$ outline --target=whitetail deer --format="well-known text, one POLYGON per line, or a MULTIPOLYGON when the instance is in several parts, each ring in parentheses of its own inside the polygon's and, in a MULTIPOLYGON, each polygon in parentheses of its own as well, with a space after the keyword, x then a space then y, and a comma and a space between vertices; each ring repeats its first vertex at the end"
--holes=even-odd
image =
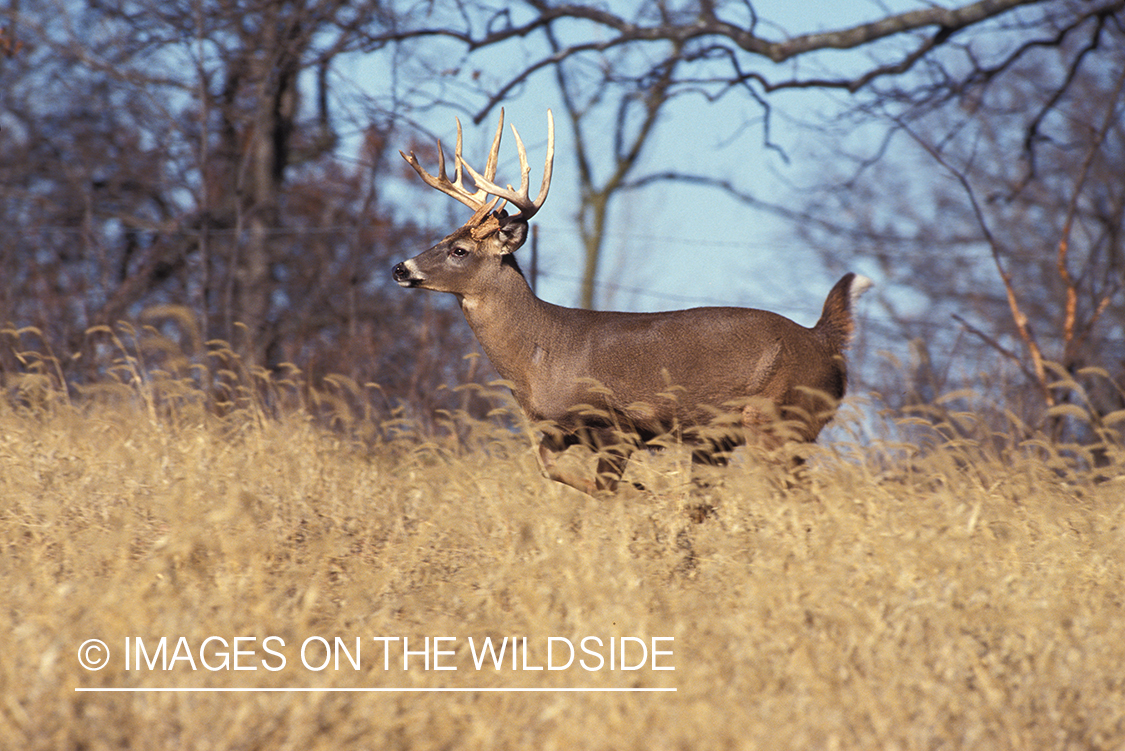
POLYGON ((443 149, 438 141, 439 175, 428 174, 413 155, 401 154, 425 183, 474 209, 470 220, 430 249, 393 267, 397 284, 454 294, 480 344, 530 420, 546 426, 538 451, 547 477, 589 493, 615 490, 633 450, 671 437, 692 443, 695 464, 725 464, 729 451, 750 437, 773 449, 788 439, 812 442, 831 417, 847 386, 844 351, 853 330, 853 304, 872 282, 849 272, 830 291, 817 324, 811 330, 768 311, 729 307, 712 307, 657 313, 606 312, 562 307, 537 299, 512 255, 527 239, 528 222, 544 203, 550 184, 554 149, 553 118, 548 110, 548 141, 543 180, 536 199, 529 198, 529 168, 523 143, 513 127, 522 172, 519 191, 494 183, 503 126, 503 111, 482 175, 462 159, 462 132, 458 120, 454 180, 447 178, 443 149), (594 480, 562 471, 556 463, 558 452, 580 443, 600 452, 594 480), (463 184, 466 170, 477 188, 471 193, 463 184), (511 203, 519 212, 510 216, 499 202, 511 203))

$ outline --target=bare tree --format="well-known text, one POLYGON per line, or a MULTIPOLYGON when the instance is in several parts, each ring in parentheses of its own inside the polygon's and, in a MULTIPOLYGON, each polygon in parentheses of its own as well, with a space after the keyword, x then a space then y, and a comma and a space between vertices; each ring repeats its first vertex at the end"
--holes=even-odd
MULTIPOLYGON (((558 63, 553 69, 567 121, 571 127, 574 143, 573 154, 578 167, 580 205, 577 216, 578 230, 584 253, 584 263, 579 296, 579 307, 596 308, 595 286, 605 245, 607 222, 614 199, 630 188, 640 164, 640 156, 669 100, 669 87, 678 61, 673 54, 647 76, 626 86, 615 80, 612 65, 597 66, 596 80, 591 81, 568 66, 568 61, 558 63), (608 129, 596 116, 595 111, 600 105, 609 105, 614 111, 608 129), (598 134, 607 132, 612 135, 608 161, 603 155, 607 150, 596 145, 598 134)), ((563 47, 549 28, 547 36, 553 50, 561 51, 563 47)))
POLYGON ((1025 50, 1000 69, 980 67, 968 73, 956 107, 941 107, 940 97, 929 102, 916 91, 881 103, 891 137, 902 136, 876 160, 864 156, 857 169, 805 207, 806 214, 850 218, 833 227, 810 220, 802 225, 805 235, 837 263, 854 262, 859 253, 878 263, 889 280, 910 288, 912 296, 883 297, 898 332, 916 342, 916 368, 904 385, 898 373, 884 380, 886 392, 904 394, 907 403, 930 401, 939 391, 971 385, 986 390, 1031 429, 1044 429, 1053 437, 1097 441, 1100 416, 1125 407, 1125 320, 1120 311, 1125 278, 1125 188, 1117 176, 1125 172, 1125 30, 1117 17, 1095 15, 1078 25, 1059 28, 1057 46, 1025 50), (1067 405, 1076 398, 1084 399, 1077 411, 1067 405))
POLYGON ((195 365, 215 366, 205 342, 221 339, 233 343, 245 368, 261 366, 280 374, 282 363, 295 363, 315 378, 339 372, 357 383, 378 383, 389 405, 409 400, 420 414, 464 402, 439 386, 465 380, 472 364, 447 356, 470 337, 466 326, 443 309, 424 314, 425 301, 388 293, 390 260, 424 243, 425 229, 395 218, 380 188, 400 167, 386 157, 401 145, 392 114, 356 106, 342 114, 333 111, 335 66, 371 28, 386 22, 377 4, 352 4, 336 0, 209 2, 83 4, 63 0, 13 8, 4 26, 0 113, 0 292, 1 365, 6 372, 24 367, 12 351, 53 352, 62 377, 75 382, 103 376, 113 351, 87 329, 141 321, 177 338, 195 365), (358 132, 358 155, 338 154, 340 130, 358 132))

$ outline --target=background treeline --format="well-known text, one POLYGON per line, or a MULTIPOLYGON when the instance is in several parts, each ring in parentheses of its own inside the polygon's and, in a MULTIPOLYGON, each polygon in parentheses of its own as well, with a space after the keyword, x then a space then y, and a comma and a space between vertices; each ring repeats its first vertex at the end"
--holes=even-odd
POLYGON ((192 0, 126 2, 10 0, 0 16, 0 374, 10 395, 19 377, 33 371, 75 387, 102 379, 120 358, 119 321, 179 349, 189 372, 211 376, 232 362, 273 375, 297 368, 309 384, 335 373, 378 394, 378 408, 428 420, 443 408, 484 413, 490 405, 447 386, 493 378, 466 326, 451 300, 399 291, 388 270, 462 220, 408 179, 396 150, 411 147, 433 164, 433 140, 421 127, 455 109, 479 123, 501 105, 535 94, 555 107, 575 169, 555 169, 577 199, 573 220, 583 272, 578 303, 595 307, 605 275, 606 236, 623 196, 664 185, 714 191, 789 220, 793 239, 821 251, 830 272, 856 268, 878 278, 878 307, 872 306, 860 381, 896 411, 926 405, 925 418, 954 426, 949 410, 980 405, 969 396, 932 407, 940 395, 969 386, 997 411, 998 424, 1088 441, 1125 406, 1125 93, 1125 1, 966 2, 954 13, 936 6, 894 6, 828 31, 780 33, 747 2, 639 0, 619 15, 594 3, 408 3, 331 0, 192 0), (806 128, 819 152, 784 155, 805 160, 818 182, 769 201, 730 175, 664 163, 653 155, 652 141, 685 107, 725 107, 733 101, 748 114, 745 135, 772 147, 780 128, 806 128), (836 109, 819 119, 786 120, 791 95, 827 92, 836 109))

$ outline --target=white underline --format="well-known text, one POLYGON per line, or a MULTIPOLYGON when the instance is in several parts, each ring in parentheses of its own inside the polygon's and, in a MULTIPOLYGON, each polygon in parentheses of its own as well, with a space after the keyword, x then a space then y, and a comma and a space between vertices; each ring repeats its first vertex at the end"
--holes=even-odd
POLYGON ((395 687, 293 687, 289 688, 273 687, 213 687, 191 688, 165 687, 144 688, 134 687, 75 687, 75 692, 105 692, 134 693, 162 692, 197 693, 220 692, 353 692, 358 693, 373 692, 447 693, 468 692, 538 692, 542 693, 565 692, 676 692, 677 688, 634 688, 620 687, 598 688, 566 687, 557 688, 483 687, 449 687, 427 688, 395 687))

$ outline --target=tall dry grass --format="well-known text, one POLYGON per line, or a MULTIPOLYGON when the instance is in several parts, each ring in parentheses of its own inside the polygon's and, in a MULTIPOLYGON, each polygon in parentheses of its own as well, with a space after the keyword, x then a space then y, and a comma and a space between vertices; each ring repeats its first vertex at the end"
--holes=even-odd
POLYGON ((925 446, 832 444, 817 453, 804 483, 789 483, 770 467, 742 460, 714 493, 718 512, 699 525, 688 520, 687 457, 677 450, 639 460, 629 473, 651 489, 600 502, 540 478, 526 434, 451 416, 452 430, 432 439, 356 410, 364 389, 351 385, 323 395, 249 373, 231 375, 221 410, 188 367, 153 374, 125 355, 99 388, 76 396, 57 387, 44 369, 8 383, 0 408, 0 575, 4 645, 0 666, 0 746, 33 749, 692 748, 1114 749, 1125 747, 1125 460, 1112 443, 1096 469, 1045 443, 1025 442, 1004 450, 959 428, 925 446), (532 665, 543 664, 548 637, 671 637, 670 671, 474 669, 467 639, 528 637, 532 665), (255 637, 252 670, 210 670, 181 658, 170 670, 124 669, 124 640, 140 638, 151 648, 161 636, 197 648, 209 637, 255 637), (75 688, 675 688, 675 692, 398 692, 90 693, 75 688), (363 640, 361 667, 312 671, 299 664, 299 645, 311 636, 363 640), (455 637, 442 661, 457 671, 423 670, 419 656, 405 672, 396 650, 386 671, 378 637, 409 637, 412 650, 426 637, 455 637), (107 667, 93 672, 78 664, 80 644, 101 638, 113 653, 107 667), (267 671, 262 642, 269 635, 284 641, 285 668, 267 671), (262 399, 263 384, 290 398, 262 399))

